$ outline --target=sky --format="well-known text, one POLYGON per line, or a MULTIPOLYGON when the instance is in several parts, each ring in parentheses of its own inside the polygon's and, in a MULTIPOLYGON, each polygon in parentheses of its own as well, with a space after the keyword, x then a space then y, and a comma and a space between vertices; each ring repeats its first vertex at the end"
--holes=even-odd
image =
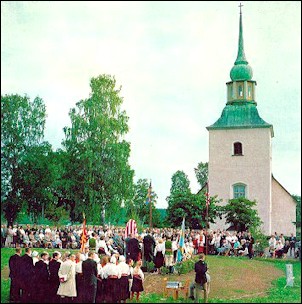
MULTIPOLYGON (((189 177, 191 190, 194 194, 200 189, 194 171, 199 162, 207 162, 209 158, 208 133, 206 127, 212 124, 219 118, 226 103, 226 82, 230 81, 229 73, 237 57, 239 26, 239 1, 218 2, 212 1, 199 2, 181 1, 154 2, 84 1, 75 2, 55 1, 1 1, 1 94, 26 94, 33 100, 37 95, 45 101, 47 114, 45 138, 55 149, 60 148, 64 138, 63 127, 70 126, 69 111, 79 101, 90 96, 90 78, 103 74, 109 74, 115 77, 117 86, 121 86, 122 107, 129 117, 129 132, 125 137, 131 144, 130 166, 135 170, 135 181, 142 177, 152 181, 153 190, 158 194, 157 208, 167 208, 166 198, 170 192, 172 174, 181 169, 189 177)), ((275 178, 292 194, 301 195, 301 1, 243 1, 243 30, 245 55, 253 71, 253 80, 257 80, 256 99, 259 115, 267 122, 273 125, 274 135, 272 142, 272 171, 275 178)))

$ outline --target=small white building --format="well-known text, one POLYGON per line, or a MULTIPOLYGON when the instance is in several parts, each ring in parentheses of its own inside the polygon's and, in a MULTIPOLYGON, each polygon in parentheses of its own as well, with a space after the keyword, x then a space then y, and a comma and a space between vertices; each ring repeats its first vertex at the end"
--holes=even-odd
MULTIPOLYGON (((272 139, 274 135, 273 126, 262 119, 259 115, 255 95, 257 81, 252 80, 252 70, 245 57, 243 42, 242 21, 242 14, 240 10, 238 56, 230 73, 231 81, 227 83, 227 102, 219 119, 213 124, 207 127, 209 134, 209 161, 208 172, 209 192, 211 196, 217 195, 224 206, 231 198, 244 197, 252 201, 256 200, 258 213, 263 223, 262 230, 267 235, 277 232, 288 236, 292 233, 296 234, 296 228, 294 223, 296 219, 296 203, 288 191, 272 176, 272 139)), ((225 219, 218 220, 211 228, 228 228, 225 224, 225 219)))

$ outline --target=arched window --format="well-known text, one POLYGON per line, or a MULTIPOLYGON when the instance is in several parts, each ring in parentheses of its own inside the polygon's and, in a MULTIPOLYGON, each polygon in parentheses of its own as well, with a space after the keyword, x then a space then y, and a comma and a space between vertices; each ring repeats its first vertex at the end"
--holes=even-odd
POLYGON ((234 155, 243 155, 242 152, 242 144, 239 142, 235 142, 234 145, 234 155))
POLYGON ((245 199, 246 195, 246 185, 242 184, 236 184, 234 185, 233 186, 233 197, 235 198, 244 197, 245 199))

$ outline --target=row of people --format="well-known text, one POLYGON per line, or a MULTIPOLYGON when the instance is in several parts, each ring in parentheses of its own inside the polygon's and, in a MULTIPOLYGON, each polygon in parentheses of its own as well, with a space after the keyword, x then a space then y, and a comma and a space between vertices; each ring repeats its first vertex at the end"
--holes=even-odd
POLYGON ((143 287, 144 274, 141 269, 142 264, 142 260, 137 261, 135 267, 133 267, 133 260, 129 259, 127 261, 123 255, 103 256, 101 260, 98 255, 92 251, 74 254, 66 251, 62 257, 60 252, 55 251, 50 259, 48 252, 42 252, 36 261, 33 260, 32 253, 30 248, 25 248, 25 254, 22 256, 22 248, 16 248, 16 254, 10 257, 9 262, 11 284, 10 293, 10 301, 14 303, 72 303, 112 303, 125 302, 129 299, 132 299, 136 292, 136 300, 139 300, 140 293, 144 290, 143 287))

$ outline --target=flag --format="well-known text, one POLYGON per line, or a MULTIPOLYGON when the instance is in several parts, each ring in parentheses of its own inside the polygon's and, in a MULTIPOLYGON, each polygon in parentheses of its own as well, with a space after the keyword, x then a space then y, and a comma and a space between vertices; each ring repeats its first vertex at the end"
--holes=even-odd
POLYGON ((147 195, 146 200, 146 204, 149 204, 151 201, 151 195, 152 189, 151 182, 150 180, 150 185, 149 186, 147 195))
POLYGON ((135 220, 131 219, 127 222, 125 232, 125 240, 129 235, 130 233, 134 238, 137 233, 137 228, 135 220))
POLYGON ((209 188, 208 181, 206 184, 206 194, 205 192, 206 196, 206 206, 208 207, 210 203, 209 188))
POLYGON ((184 245, 185 229, 185 217, 183 217, 183 218, 180 234, 179 247, 177 253, 177 262, 181 262, 183 258, 184 250, 184 245))
POLYGON ((86 222, 85 213, 83 213, 83 226, 81 238, 80 242, 81 244, 81 249, 80 249, 82 253, 84 250, 85 244, 87 243, 88 239, 88 235, 86 227, 86 222))

